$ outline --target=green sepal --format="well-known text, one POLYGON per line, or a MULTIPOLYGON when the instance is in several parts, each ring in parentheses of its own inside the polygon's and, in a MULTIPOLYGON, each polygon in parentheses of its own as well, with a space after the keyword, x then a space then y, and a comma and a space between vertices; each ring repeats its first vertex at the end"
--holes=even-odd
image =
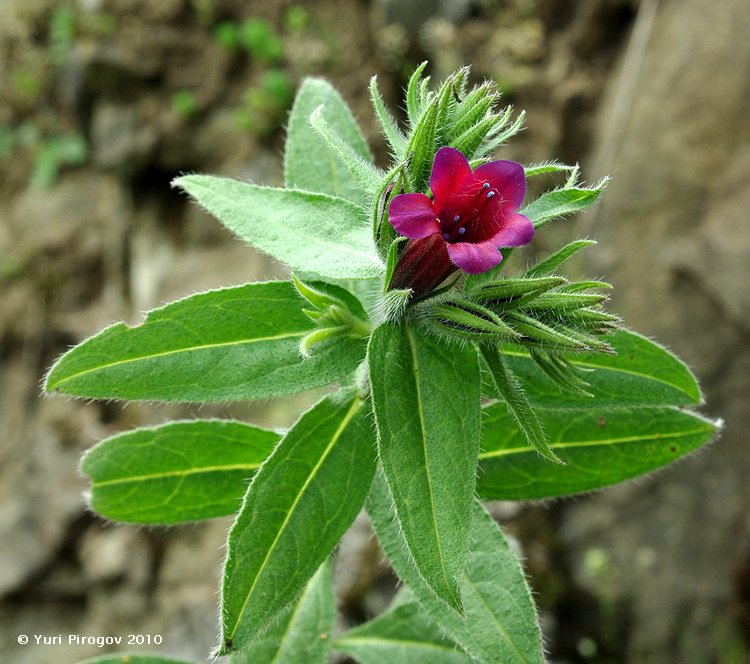
POLYGON ((597 244, 592 240, 583 239, 571 242, 562 247, 547 258, 537 263, 526 271, 525 277, 538 277, 552 273, 564 262, 581 249, 597 244))
POLYGON ((583 210, 595 202, 606 187, 609 178, 604 178, 598 183, 590 187, 570 186, 547 192, 521 209, 519 213, 528 217, 533 223, 535 228, 539 228, 550 220, 561 217, 583 210))
POLYGON ((521 111, 513 122, 509 125, 507 125, 510 116, 514 108, 509 106, 498 119, 493 129, 488 135, 487 139, 483 142, 475 153, 475 157, 484 157, 492 155, 498 148, 504 145, 507 141, 518 133, 523 127, 525 119, 525 111, 521 111), (502 127, 507 127, 500 131, 502 127))
POLYGON ((549 312, 551 314, 564 314, 566 315, 572 311, 602 304, 608 299, 607 295, 592 293, 572 293, 548 292, 546 293, 541 293, 530 301, 521 305, 524 310, 549 312))
POLYGON ((547 437, 535 412, 530 403, 526 394, 517 378, 507 365, 502 355, 496 347, 480 345, 481 354, 489 370, 497 390, 501 395, 527 441, 538 453, 553 462, 563 464, 562 460, 550 448, 547 437))
POLYGON ((562 326, 553 327, 542 322, 535 318, 516 311, 508 311, 503 314, 506 321, 512 328, 532 342, 540 344, 542 348, 583 352, 592 350, 592 342, 580 338, 570 330, 561 331, 562 326))
POLYGON ((384 282, 384 291, 387 291, 401 251, 402 245, 408 242, 409 238, 402 236, 397 236, 391 243, 388 252, 386 264, 386 270, 384 282))
POLYGON ((438 304, 430 309, 430 321, 448 334, 461 338, 478 339, 490 337, 497 340, 510 341, 520 341, 521 335, 510 327, 498 316, 488 308, 468 300, 458 300, 438 304))
POLYGON ((420 118, 407 147, 407 154, 409 161, 407 168, 410 178, 412 191, 419 192, 426 188, 427 181, 436 150, 436 121, 438 105, 437 100, 433 100, 420 118))
POLYGON ((373 76, 370 81, 370 95, 372 104, 383 134, 388 142, 396 160, 402 160, 406 153, 407 139, 386 107, 383 99, 377 86, 377 77, 373 76))
POLYGON ((320 135, 323 139, 338 156, 340 160, 348 169, 352 176, 364 193, 366 202, 372 202, 385 174, 370 162, 365 159, 352 148, 335 130, 330 127, 323 116, 323 106, 318 106, 310 116, 309 121, 312 126, 320 135))
MULTIPOLYGON (((422 111, 420 101, 420 83, 422 74, 429 62, 423 61, 413 72, 408 83, 406 97, 406 108, 409 121, 412 129, 416 127, 422 111)), ((424 80, 429 82, 429 76, 424 80)))
POLYGON ((292 280, 297 291, 314 306, 319 309, 324 309, 333 305, 339 305, 345 308, 354 316, 362 320, 367 320, 366 311, 358 298, 346 289, 334 284, 315 280, 303 280, 293 273, 292 280))
POLYGON ((568 282, 565 278, 558 276, 552 277, 528 278, 511 278, 483 283, 480 287, 475 287, 468 291, 470 297, 476 301, 485 302, 500 300, 511 300, 531 293, 541 294, 568 282))
POLYGON ((526 177, 528 178, 548 174, 566 173, 568 176, 566 186, 572 186, 577 179, 580 170, 578 164, 572 166, 553 161, 541 162, 543 163, 529 165, 524 168, 526 177))
POLYGON ((454 139, 482 120, 492 108, 498 97, 494 91, 492 83, 484 83, 471 90, 464 99, 459 103, 456 110, 454 123, 452 127, 453 135, 449 138, 454 139))
POLYGON ((552 379, 561 389, 571 394, 583 397, 593 398, 593 394, 586 390, 590 385, 578 375, 577 371, 580 370, 563 357, 557 355, 553 353, 549 353, 539 350, 531 350, 531 357, 548 377, 552 379))

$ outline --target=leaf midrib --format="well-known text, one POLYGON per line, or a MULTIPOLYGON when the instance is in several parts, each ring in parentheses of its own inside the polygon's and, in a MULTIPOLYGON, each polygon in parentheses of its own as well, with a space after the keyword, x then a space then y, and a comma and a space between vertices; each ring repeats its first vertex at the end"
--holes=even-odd
POLYGON ((173 477, 181 477, 198 474, 239 470, 257 470, 262 463, 258 462, 251 464, 238 464, 200 467, 196 467, 188 469, 172 471, 166 471, 158 473, 134 476, 124 477, 108 480, 92 482, 92 489, 135 482, 148 481, 173 477))
POLYGON ((456 648, 451 646, 422 641, 417 641, 412 639, 392 638, 369 636, 365 637, 364 636, 348 636, 335 640, 332 645, 335 650, 338 647, 349 645, 371 644, 384 645, 402 645, 428 649, 433 649, 446 652, 461 654, 461 651, 456 648))
MULTIPOLYGON (((358 251, 352 248, 347 244, 342 244, 330 242, 313 234, 305 236, 306 241, 315 243, 323 247, 354 256, 366 259, 373 269, 375 274, 383 268, 376 255, 368 251, 358 251)), ((202 184, 194 179, 190 179, 191 184, 210 192, 229 201, 233 200, 230 196, 209 186, 202 184)), ((311 192, 303 190, 289 189, 281 189, 283 190, 272 189, 276 192, 299 192, 308 196, 312 195, 329 201, 338 199, 318 192, 311 192)), ((337 200, 339 200, 352 207, 357 208, 357 206, 343 198, 337 200)), ((240 228, 240 224, 231 224, 225 224, 231 228, 240 228)), ((264 187, 260 187, 254 186, 255 189, 264 189, 264 187)))
POLYGON ((287 526, 300 500, 315 477, 321 466, 356 413, 361 407, 363 403, 359 398, 354 398, 352 404, 331 438, 325 449, 297 494, 283 521, 256 574, 252 584, 246 595, 233 626, 232 630, 226 635, 229 640, 233 639, 254 590, 265 569, 269 559, 276 547, 282 534, 287 526))
MULTIPOLYGON (((691 398, 691 403, 697 403, 693 395, 682 387, 657 376, 642 373, 628 369, 619 367, 610 367, 588 362, 575 358, 571 358, 570 362, 578 366, 604 371, 627 374, 662 384, 672 388, 685 395, 691 398)), ((502 349, 500 352, 505 355, 527 359, 532 357, 527 353, 502 349)))
POLYGON ((228 347, 304 336, 309 330, 299 331, 264 337, 252 337, 233 341, 190 346, 121 360, 100 365, 66 376, 49 386, 49 390, 56 389, 65 383, 79 378, 90 373, 107 370, 115 367, 137 362, 197 351, 228 347))
MULTIPOLYGON (((602 446, 650 440, 661 440, 691 435, 705 432, 706 428, 696 428, 690 430, 675 432, 664 434, 654 434, 638 436, 633 436, 599 440, 585 441, 574 441, 551 443, 549 448, 556 449, 561 449, 583 447, 602 446)), ((479 459, 484 459, 495 458, 515 454, 532 453, 536 451, 528 445, 523 447, 508 448, 486 452, 480 452, 479 459)))
POLYGON ((467 586, 471 588, 471 589, 490 615, 493 621, 497 626, 499 631, 503 638, 513 650, 520 660, 520 661, 525 663, 528 661, 523 655, 514 642, 503 625, 501 624, 493 610, 487 603, 475 585, 471 581, 467 575, 465 575, 464 580, 467 586))
MULTIPOLYGON (((420 381, 421 374, 416 353, 416 346, 412 331, 406 326, 405 334, 409 347, 412 363, 416 394, 417 410, 419 418, 421 439, 426 472, 427 486, 430 498, 431 515, 442 573, 448 589, 453 595, 451 582, 446 570, 443 549, 436 520, 436 509, 434 499, 434 494, 430 472, 425 422, 422 404, 420 381)), ((459 598, 454 597, 455 602, 460 605, 459 598)))

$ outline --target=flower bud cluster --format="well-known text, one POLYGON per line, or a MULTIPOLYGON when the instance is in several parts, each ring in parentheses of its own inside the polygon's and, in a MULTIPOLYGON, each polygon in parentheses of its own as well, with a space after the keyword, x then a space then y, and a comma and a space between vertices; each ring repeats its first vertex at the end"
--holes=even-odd
POLYGON ((345 289, 323 282, 304 282, 292 274, 292 280, 297 291, 312 307, 301 310, 316 323, 316 328, 300 341, 300 353, 305 357, 309 356, 311 347, 316 344, 335 337, 345 336, 364 339, 369 336, 371 329, 365 312, 359 301, 345 289))

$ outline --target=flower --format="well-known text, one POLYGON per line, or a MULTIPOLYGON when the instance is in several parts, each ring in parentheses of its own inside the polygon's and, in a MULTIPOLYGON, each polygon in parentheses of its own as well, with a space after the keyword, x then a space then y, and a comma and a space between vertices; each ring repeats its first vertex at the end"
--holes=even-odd
POLYGON ((517 212, 525 195, 526 181, 523 167, 516 162, 501 160, 483 164, 473 171, 464 155, 454 148, 444 147, 436 153, 430 178, 433 200, 421 193, 406 193, 395 196, 388 208, 389 222, 397 232, 410 239, 393 273, 389 288, 412 288, 416 297, 429 292, 458 268, 470 275, 484 272, 502 262, 500 247, 515 247, 528 244, 535 234, 531 220, 517 212))

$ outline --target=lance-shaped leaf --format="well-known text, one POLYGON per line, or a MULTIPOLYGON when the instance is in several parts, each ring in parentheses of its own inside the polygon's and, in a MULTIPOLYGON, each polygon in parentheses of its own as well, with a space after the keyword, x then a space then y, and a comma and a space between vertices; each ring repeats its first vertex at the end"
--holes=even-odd
MULTIPOLYGON (((585 391, 594 395, 596 406, 622 408, 640 406, 697 405, 701 403, 702 397, 696 380, 685 364, 661 346, 635 333, 625 330, 620 330, 606 338, 615 350, 617 355, 583 353, 565 355, 573 366, 587 371, 582 376, 589 385, 585 391)), ((592 399, 585 396, 562 392, 553 381, 546 376, 526 351, 518 346, 505 345, 501 348, 507 364, 519 378, 532 405, 557 409, 587 407, 592 406, 592 399)), ((501 396, 488 380, 484 382, 485 394, 497 397, 501 396)))
POLYGON ((495 404, 484 408, 482 448, 478 478, 478 492, 483 499, 526 500, 569 495, 602 487, 645 474, 668 464, 706 444, 717 431, 717 424, 692 413, 674 408, 642 408, 635 410, 592 406, 588 409, 536 410, 549 437, 551 450, 567 465, 553 465, 540 458, 527 442, 503 404, 495 404))
POLYGON ((368 352, 373 406, 378 430, 379 456, 387 482, 394 497, 398 521, 404 539, 419 572, 440 598, 459 610, 461 606, 459 584, 468 551, 470 516, 475 486, 480 422, 478 360, 474 347, 442 346, 419 331, 405 326, 386 324, 376 329, 372 336, 368 352))
POLYGON ((188 297, 150 312, 142 324, 132 327, 119 323, 107 328, 62 356, 49 372, 45 387, 50 392, 58 391, 80 397, 200 402, 266 398, 311 389, 340 379, 353 371, 364 356, 363 341, 347 337, 336 338, 317 345, 311 358, 305 360, 298 352, 299 342, 314 329, 314 324, 302 311, 303 301, 289 282, 268 282, 212 291, 188 297))
POLYGON ((222 606, 222 641, 219 654, 225 654, 248 645, 264 631, 285 607, 294 600, 355 518, 368 492, 375 466, 375 442, 366 404, 350 391, 326 397, 301 417, 285 436, 254 477, 228 539, 228 552, 223 581, 222 606))
POLYGON ((312 113, 309 120, 311 125, 320 135, 340 161, 349 171, 352 177, 357 183, 363 193, 364 208, 372 201, 382 184, 385 173, 375 166, 370 159, 363 158, 349 145, 347 141, 328 125, 323 115, 323 107, 321 106, 312 113))
POLYGON ((78 664, 196 664, 186 660, 160 656, 161 655, 142 653, 120 653, 87 659, 78 664))
POLYGON ((248 482, 281 437, 276 433, 231 420, 193 420, 134 430, 107 438, 88 451, 82 460, 81 470, 91 481, 90 502, 92 509, 103 517, 122 522, 165 525, 226 515, 237 511, 248 482))
POLYGON ((287 188, 297 188, 344 198, 358 205, 363 203, 362 191, 357 181, 332 148, 309 123, 310 116, 317 108, 322 106, 321 113, 326 124, 344 140, 357 155, 369 162, 373 161, 368 146, 349 108, 336 90, 327 81, 317 78, 305 78, 298 91, 289 118, 284 158, 284 181, 287 188))
POLYGON ((552 219, 568 215, 583 210, 595 202, 606 186, 607 182, 606 178, 591 187, 582 187, 572 186, 554 190, 547 192, 521 209, 520 213, 531 219, 536 229, 552 219))
POLYGON ((187 175, 175 179, 172 184, 181 188, 243 240, 299 272, 335 279, 367 278, 379 275, 383 268, 372 240, 367 215, 362 208, 343 199, 321 194, 297 190, 264 187, 232 179, 205 175, 187 175))
POLYGON ((449 639, 443 635, 437 627, 428 617, 424 609, 414 599, 398 603, 382 614, 370 621, 347 631, 335 640, 333 646, 334 650, 345 653, 361 664, 457 664, 472 664, 475 660, 462 651, 449 639))
POLYGON ((388 110, 377 86, 377 77, 373 76, 370 81, 370 95, 374 110, 384 136, 388 142, 395 158, 399 160, 405 158, 406 146, 406 138, 393 117, 388 110))
POLYGON ((335 603, 333 591, 331 563, 330 559, 324 562, 312 578, 296 603, 284 610, 276 622, 269 627, 260 639, 241 651, 232 655, 230 664, 325 664, 332 640, 331 635, 333 629, 335 614, 335 603))
POLYGON ((380 544, 398 575, 409 587, 428 614, 441 630, 481 664, 542 664, 541 636, 537 623, 535 608, 519 562, 498 527, 478 502, 474 503, 471 519, 471 547, 466 568, 461 581, 464 615, 444 603, 433 593, 416 568, 402 544, 387 487, 380 474, 376 474, 367 508, 380 544))

